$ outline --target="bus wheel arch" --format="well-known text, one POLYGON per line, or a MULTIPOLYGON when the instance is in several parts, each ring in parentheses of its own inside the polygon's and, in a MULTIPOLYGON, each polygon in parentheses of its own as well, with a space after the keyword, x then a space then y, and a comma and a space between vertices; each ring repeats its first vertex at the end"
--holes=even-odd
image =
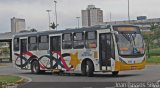
POLYGON ((93 61, 91 59, 87 58, 86 58, 82 61, 81 66, 81 71, 83 75, 87 75, 88 77, 92 77, 95 70, 93 61))
POLYGON ((31 61, 30 63, 31 63, 35 60, 38 60, 37 56, 33 55, 30 57, 31 61))

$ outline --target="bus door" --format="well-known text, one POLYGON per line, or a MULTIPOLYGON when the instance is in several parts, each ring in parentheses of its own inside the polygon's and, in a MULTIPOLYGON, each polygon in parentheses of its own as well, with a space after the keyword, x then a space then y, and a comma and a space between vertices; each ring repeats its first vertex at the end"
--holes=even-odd
POLYGON ((102 65, 103 67, 106 66, 106 71, 108 66, 109 68, 111 65, 112 50, 113 43, 112 39, 112 35, 109 33, 102 33, 104 34, 100 34, 99 39, 99 51, 100 55, 99 53, 100 57, 100 60, 99 58, 100 61, 99 60, 100 63, 100 68, 102 71, 102 65))
MULTIPOLYGON (((61 36, 51 36, 50 39, 50 49, 53 55, 56 59, 59 59, 60 56, 58 55, 61 55, 61 36)), ((54 67, 53 65, 54 63, 53 62, 55 61, 51 61, 51 67, 54 67)), ((58 65, 57 68, 58 70, 58 65)), ((53 68, 53 69, 54 69, 55 68, 53 68)))
MULTIPOLYGON (((24 39, 20 39, 20 55, 22 55, 27 52, 27 39, 26 38, 24 39)), ((25 59, 24 61, 22 57, 20 60, 21 66, 21 70, 23 67, 24 62, 25 64, 25 59)), ((24 55, 23 57, 25 57, 24 55)))

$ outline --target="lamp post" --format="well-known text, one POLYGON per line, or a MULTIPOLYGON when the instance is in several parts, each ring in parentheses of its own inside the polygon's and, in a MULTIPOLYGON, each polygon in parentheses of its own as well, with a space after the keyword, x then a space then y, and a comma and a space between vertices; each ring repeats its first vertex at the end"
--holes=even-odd
POLYGON ((110 11, 110 23, 112 20, 112 13, 110 11))
POLYGON ((80 17, 76 17, 77 19, 78 29, 79 27, 79 21, 80 17))
POLYGON ((130 1, 128 0, 128 21, 130 21, 130 1))
POLYGON ((55 6, 55 17, 56 21, 55 26, 56 24, 56 31, 57 29, 57 25, 58 27, 57 20, 57 5, 56 7, 57 2, 58 1, 54 0, 55 6))
POLYGON ((46 10, 46 12, 48 12, 49 24, 49 31, 50 29, 50 14, 51 10, 46 10))

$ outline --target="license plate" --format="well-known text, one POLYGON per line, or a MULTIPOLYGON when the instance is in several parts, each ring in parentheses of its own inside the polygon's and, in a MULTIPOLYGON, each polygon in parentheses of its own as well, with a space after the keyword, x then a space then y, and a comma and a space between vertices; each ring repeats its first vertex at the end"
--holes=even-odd
POLYGON ((131 66, 131 70, 136 70, 136 66, 131 66))

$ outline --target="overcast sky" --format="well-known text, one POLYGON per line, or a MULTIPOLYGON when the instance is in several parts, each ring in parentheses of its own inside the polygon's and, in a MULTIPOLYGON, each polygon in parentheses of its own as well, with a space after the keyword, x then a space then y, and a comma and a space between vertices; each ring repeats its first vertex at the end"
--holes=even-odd
MULTIPOLYGON (((52 10, 51 15, 51 20, 54 21, 55 21, 54 5, 54 0, 0 0, 0 33, 6 32, 10 32, 11 29, 10 25, 10 19, 13 17, 20 18, 24 18, 26 21, 26 29, 35 28, 39 31, 46 30, 48 30, 48 15, 46 11, 48 9, 52 10)), ((112 16, 112 21, 121 20, 126 20, 127 18, 127 6, 128 0, 57 0, 57 7, 58 19, 59 29, 73 28, 77 26, 77 20, 76 18, 77 16, 81 17, 81 10, 87 8, 87 5, 93 4, 94 5, 98 8, 100 8, 103 10, 104 16, 104 22, 109 21, 109 15, 111 12, 112 16)), ((148 17, 149 18, 160 18, 160 0, 130 0, 130 13, 131 19, 136 19, 137 16, 144 15, 148 17)))

